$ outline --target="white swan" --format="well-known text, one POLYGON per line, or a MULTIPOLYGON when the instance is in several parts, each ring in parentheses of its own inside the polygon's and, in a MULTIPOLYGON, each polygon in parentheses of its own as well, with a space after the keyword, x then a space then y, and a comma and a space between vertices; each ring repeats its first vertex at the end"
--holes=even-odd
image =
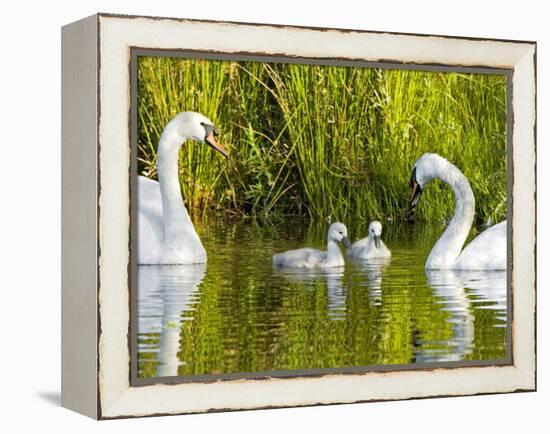
POLYGON ((179 149, 186 140, 194 140, 207 144, 227 157, 228 153, 217 141, 218 132, 209 119, 197 112, 182 112, 175 117, 165 126, 159 141, 157 155, 158 159, 157 166, 159 182, 140 176, 138 178, 138 264, 186 264, 206 262, 206 252, 197 234, 184 204, 179 183, 178 168, 179 149))
POLYGON ((360 259, 384 258, 392 256, 390 251, 381 239, 382 229, 381 223, 377 221, 374 221, 369 224, 368 236, 353 243, 352 248, 348 251, 348 255, 360 259))
POLYGON ((454 215, 446 230, 434 246, 427 260, 425 269, 484 270, 505 270, 507 265, 506 251, 507 239, 506 221, 496 224, 479 235, 460 253, 469 232, 473 221, 475 208, 475 199, 468 180, 458 168, 439 155, 428 153, 418 159, 413 169, 410 182, 410 186, 413 191, 409 210, 414 211, 421 195, 423 188, 430 180, 437 178, 445 182, 454 190, 455 210, 454 215))
POLYGON ((338 222, 333 224, 329 228, 328 233, 327 252, 311 248, 303 248, 294 250, 290 250, 282 253, 274 254, 272 258, 272 263, 276 266, 298 268, 321 268, 338 267, 344 265, 344 258, 337 243, 341 242, 348 248, 352 247, 347 237, 347 227, 343 224, 338 222))

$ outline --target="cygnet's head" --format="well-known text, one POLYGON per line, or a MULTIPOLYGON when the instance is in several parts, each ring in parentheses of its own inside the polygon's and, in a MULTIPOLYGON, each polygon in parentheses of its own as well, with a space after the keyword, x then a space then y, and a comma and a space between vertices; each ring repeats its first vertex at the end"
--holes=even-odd
POLYGON ((197 141, 206 144, 226 157, 230 156, 228 152, 217 140, 219 132, 214 126, 212 121, 203 115, 197 112, 187 111, 179 114, 171 121, 174 125, 178 134, 183 138, 197 141))
POLYGON ((378 221, 372 221, 369 226, 369 237, 370 237, 374 240, 375 246, 378 250, 379 249, 381 244, 380 241, 381 241, 382 227, 381 223, 378 221))
POLYGON ((425 153, 416 162, 412 171, 409 185, 412 190, 412 194, 409 206, 409 211, 413 212, 416 207, 426 184, 437 176, 437 175, 445 172, 445 168, 450 164, 447 160, 435 153, 425 153))
POLYGON ((328 233, 328 239, 334 241, 338 242, 342 242, 346 248, 351 248, 351 244, 347 236, 347 228, 343 223, 337 222, 330 225, 328 233))

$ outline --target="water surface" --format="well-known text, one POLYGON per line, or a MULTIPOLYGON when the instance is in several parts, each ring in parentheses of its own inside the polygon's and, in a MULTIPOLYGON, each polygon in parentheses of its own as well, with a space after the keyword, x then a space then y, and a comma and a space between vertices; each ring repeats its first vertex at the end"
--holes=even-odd
MULTIPOLYGON (((348 259, 345 267, 321 271, 278 269, 271 266, 272 253, 303 246, 323 248, 326 244, 326 228, 314 227, 301 220, 291 219, 274 227, 244 222, 218 222, 203 225, 198 228, 208 254, 208 264, 177 266, 138 266, 138 377, 153 377, 353 367, 378 365, 501 359, 506 356, 506 272, 425 272, 424 260, 445 226, 430 224, 400 225, 384 224, 383 239, 392 251, 392 259, 367 262, 348 259)), ((348 227, 352 241, 367 234, 367 224, 348 227)))

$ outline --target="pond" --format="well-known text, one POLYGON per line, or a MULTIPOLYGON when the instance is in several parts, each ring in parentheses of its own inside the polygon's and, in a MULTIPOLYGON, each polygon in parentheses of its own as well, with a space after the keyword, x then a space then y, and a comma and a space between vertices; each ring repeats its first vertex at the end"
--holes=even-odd
MULTIPOLYGON (((208 254, 208 264, 177 266, 138 266, 137 376, 142 378, 157 377, 355 367, 436 362, 496 360, 506 357, 507 327, 506 272, 425 272, 424 263, 432 246, 444 229, 442 224, 385 224, 382 238, 392 251, 392 259, 366 263, 346 258, 346 267, 321 271, 276 269, 270 264, 273 253, 303 246, 325 248, 328 224, 322 227, 312 226, 302 219, 290 219, 275 225, 264 225, 242 221, 204 223, 197 228, 208 254)), ((366 235, 368 222, 347 227, 352 242, 366 235)))

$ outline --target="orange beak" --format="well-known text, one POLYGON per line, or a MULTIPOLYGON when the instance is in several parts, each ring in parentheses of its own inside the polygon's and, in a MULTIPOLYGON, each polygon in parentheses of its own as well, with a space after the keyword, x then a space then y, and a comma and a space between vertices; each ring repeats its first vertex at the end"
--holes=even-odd
POLYGON ((205 142, 215 150, 219 152, 227 158, 229 157, 229 152, 220 144, 219 143, 216 138, 213 131, 208 133, 208 134, 205 138, 205 142))

